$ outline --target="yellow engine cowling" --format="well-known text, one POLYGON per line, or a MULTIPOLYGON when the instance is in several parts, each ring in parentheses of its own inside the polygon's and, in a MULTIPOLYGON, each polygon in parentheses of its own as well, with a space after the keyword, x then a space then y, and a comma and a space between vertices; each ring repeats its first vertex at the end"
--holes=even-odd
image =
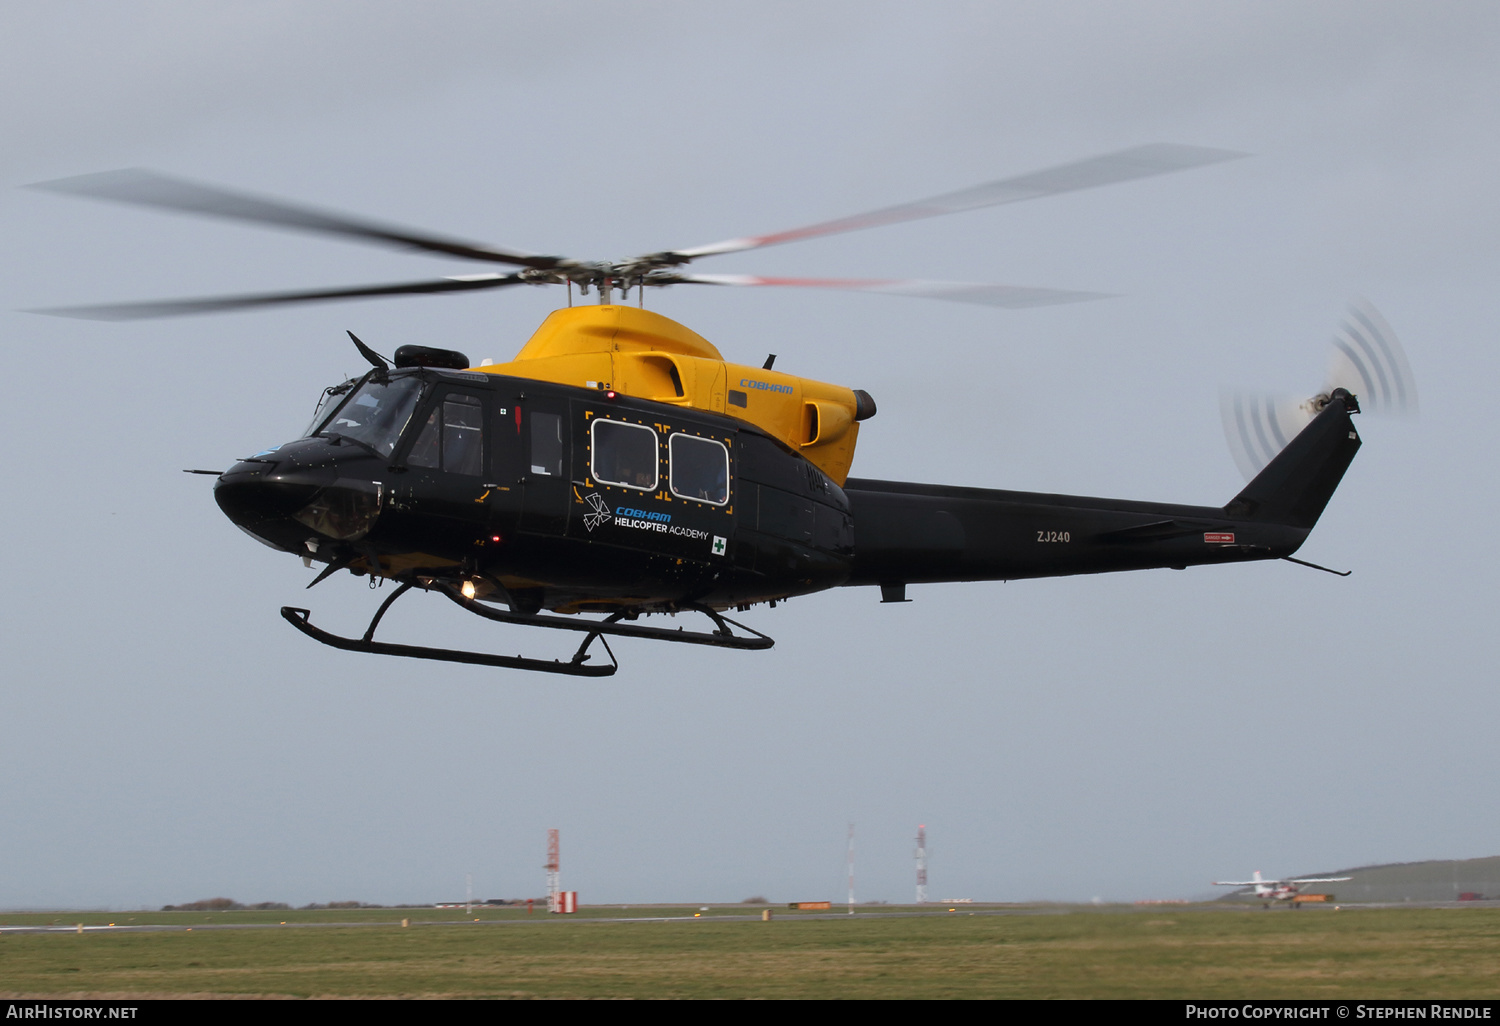
POLYGON ((714 345, 682 325, 652 311, 617 305, 567 307, 553 312, 509 363, 474 368, 481 371, 591 388, 610 389, 633 397, 724 414, 752 423, 810 460, 841 486, 849 474, 858 434, 858 402, 852 389, 755 367, 727 363, 714 345))

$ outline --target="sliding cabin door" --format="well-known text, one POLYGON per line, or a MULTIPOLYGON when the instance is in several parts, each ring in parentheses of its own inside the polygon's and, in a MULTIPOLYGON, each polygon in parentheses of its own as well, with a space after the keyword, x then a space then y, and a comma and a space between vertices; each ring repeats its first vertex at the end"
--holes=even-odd
POLYGON ((521 482, 522 497, 519 530, 524 533, 560 538, 566 534, 571 506, 571 450, 567 400, 538 395, 521 399, 515 405, 515 416, 523 459, 521 482))

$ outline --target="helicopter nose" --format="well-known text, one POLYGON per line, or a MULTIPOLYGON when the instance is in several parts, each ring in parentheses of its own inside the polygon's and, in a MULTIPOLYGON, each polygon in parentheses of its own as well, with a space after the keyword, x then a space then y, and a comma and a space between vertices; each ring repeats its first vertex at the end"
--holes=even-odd
POLYGON ((330 467, 296 467, 267 461, 253 460, 235 464, 218 479, 214 493, 217 503, 228 518, 243 529, 268 540, 266 529, 275 525, 291 523, 298 512, 308 506, 315 496, 335 480, 338 471, 330 467))

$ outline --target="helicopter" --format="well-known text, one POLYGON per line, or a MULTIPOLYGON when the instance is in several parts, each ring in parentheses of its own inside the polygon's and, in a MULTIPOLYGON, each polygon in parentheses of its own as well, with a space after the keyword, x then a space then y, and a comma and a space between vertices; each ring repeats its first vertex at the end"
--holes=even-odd
POLYGON ((1244 155, 1200 147, 1155 143, 802 228, 600 263, 496 248, 132 169, 38 183, 34 188, 498 264, 515 270, 379 285, 47 309, 33 312, 106 320, 127 320, 375 297, 563 285, 568 296, 509 362, 474 366, 463 352, 405 344, 388 359, 348 332, 370 371, 324 389, 309 427, 298 438, 212 471, 216 504, 234 524, 263 544, 322 566, 308 588, 343 570, 392 587, 359 638, 315 627, 308 609, 286 605, 279 612, 297 631, 336 649, 587 677, 608 676, 620 667, 608 639, 623 637, 747 650, 769 649, 774 639, 726 615, 838 587, 877 587, 882 603, 905 603, 907 585, 1029 578, 1278 559, 1294 560, 1362 443, 1352 421, 1362 394, 1386 395, 1406 364, 1388 328, 1368 321, 1350 331, 1340 378, 1311 399, 1294 405, 1239 402, 1227 415, 1254 471, 1247 486, 1224 506, 1190 506, 850 477, 859 431, 877 410, 869 393, 778 371, 773 354, 760 366, 730 363, 708 339, 645 306, 646 289, 677 285, 809 287, 936 298, 1014 308, 1097 300, 1099 293, 960 282, 697 274, 686 270, 697 259, 1189 170, 1244 155), (375 631, 392 604, 413 589, 435 592, 488 621, 584 634, 572 658, 554 660, 377 641, 375 631), (706 616, 707 629, 676 629, 639 622, 654 614, 706 616), (598 640, 608 661, 591 655, 598 640))

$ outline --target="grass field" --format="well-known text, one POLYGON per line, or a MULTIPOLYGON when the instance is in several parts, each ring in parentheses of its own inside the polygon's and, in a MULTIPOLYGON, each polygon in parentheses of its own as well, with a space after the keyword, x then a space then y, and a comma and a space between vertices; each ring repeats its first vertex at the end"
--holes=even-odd
POLYGON ((476 910, 469 922, 451 909, 0 915, 0 926, 103 924, 173 926, 158 932, 0 933, 0 996, 383 996, 559 998, 1495 998, 1500 995, 1500 908, 1225 909, 1221 906, 1136 909, 1041 907, 990 914, 811 916, 776 910, 772 922, 762 922, 757 908, 716 907, 697 920, 685 908, 584 908, 577 917, 527 916, 523 910, 476 910), (628 920, 652 914, 673 918, 653 923, 628 920))

